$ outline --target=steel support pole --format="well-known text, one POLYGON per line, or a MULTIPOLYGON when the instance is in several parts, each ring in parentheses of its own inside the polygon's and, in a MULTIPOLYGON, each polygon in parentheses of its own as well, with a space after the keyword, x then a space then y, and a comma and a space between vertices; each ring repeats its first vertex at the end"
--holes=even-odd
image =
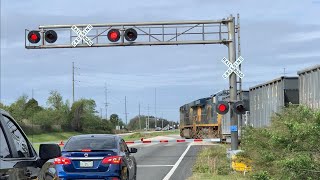
POLYGON ((75 99, 75 97, 74 92, 75 94, 74 88, 75 90, 74 84, 75 80, 74 79, 74 71, 75 67, 74 66, 74 62, 72 62, 72 103, 74 103, 75 99))
MULTIPOLYGON (((229 17, 228 28, 228 32, 229 40, 232 40, 228 44, 229 61, 233 64, 236 60, 236 53, 235 34, 235 19, 232 15, 229 17)), ((233 108, 230 108, 230 117, 231 123, 230 121, 231 128, 230 126, 231 132, 231 150, 237 150, 238 148, 238 117, 236 113, 234 113, 233 108)), ((232 73, 229 78, 230 90, 230 106, 232 107, 235 101, 236 102, 237 100, 237 78, 235 73, 232 73)))

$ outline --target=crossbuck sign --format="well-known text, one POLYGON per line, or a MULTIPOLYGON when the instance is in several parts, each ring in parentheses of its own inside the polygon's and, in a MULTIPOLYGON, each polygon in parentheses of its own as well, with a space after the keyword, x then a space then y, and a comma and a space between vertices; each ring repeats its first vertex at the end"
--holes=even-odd
POLYGON ((74 24, 71 28, 78 36, 72 43, 73 46, 75 47, 79 44, 81 40, 85 41, 88 45, 88 46, 92 46, 93 42, 92 43, 91 39, 86 36, 88 33, 93 27, 89 24, 82 32, 78 27, 77 28, 74 24))
POLYGON ((225 65, 229 67, 229 69, 222 75, 224 79, 227 79, 232 73, 233 72, 239 77, 242 79, 244 76, 244 74, 240 71, 238 67, 242 62, 244 59, 240 56, 233 64, 227 59, 224 57, 222 60, 222 61, 225 65))

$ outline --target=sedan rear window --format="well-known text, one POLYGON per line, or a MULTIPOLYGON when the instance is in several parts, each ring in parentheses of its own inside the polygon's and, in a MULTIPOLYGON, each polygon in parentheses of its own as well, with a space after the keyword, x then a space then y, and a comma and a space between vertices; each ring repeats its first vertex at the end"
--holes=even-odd
POLYGON ((89 138, 72 138, 68 141, 64 147, 64 150, 67 151, 80 151, 84 149, 89 149, 93 151, 96 150, 101 150, 116 149, 116 142, 114 137, 91 137, 89 138))

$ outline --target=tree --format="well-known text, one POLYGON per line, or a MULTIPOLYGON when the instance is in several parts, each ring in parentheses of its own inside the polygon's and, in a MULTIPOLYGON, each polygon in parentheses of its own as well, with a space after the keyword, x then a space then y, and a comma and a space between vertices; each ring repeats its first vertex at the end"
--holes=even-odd
POLYGON ((117 114, 111 114, 110 117, 110 121, 113 127, 114 128, 119 125, 120 127, 121 125, 121 127, 125 125, 123 121, 121 120, 117 114))
POLYGON ((9 106, 3 105, 5 104, 0 103, 0 109, 2 109, 6 111, 9 111, 9 106))
POLYGON ((50 95, 47 100, 47 104, 49 107, 54 109, 57 110, 61 109, 63 105, 63 99, 61 95, 58 91, 54 90, 55 91, 51 91, 50 94, 50 95))
POLYGON ((9 111, 13 117, 15 117, 16 120, 21 121, 22 121, 22 120, 27 118, 26 115, 25 108, 27 103, 28 97, 27 95, 23 95, 19 97, 14 103, 10 105, 8 109, 9 109, 9 111))
POLYGON ((90 99, 81 99, 75 102, 74 102, 71 108, 71 126, 73 130, 78 131, 82 131, 84 126, 83 127, 84 123, 87 123, 98 118, 95 114, 96 113, 95 109, 96 105, 95 101, 90 99))
POLYGON ((25 105, 25 109, 26 117, 29 119, 34 116, 34 114, 42 110, 43 110, 43 108, 39 106, 37 101, 33 98, 29 100, 25 105))

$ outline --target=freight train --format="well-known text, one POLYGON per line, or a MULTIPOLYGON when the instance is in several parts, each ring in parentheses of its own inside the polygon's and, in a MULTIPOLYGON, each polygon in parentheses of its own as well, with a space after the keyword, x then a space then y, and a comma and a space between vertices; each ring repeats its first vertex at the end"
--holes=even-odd
POLYGON ((180 137, 200 139, 207 138, 221 138, 221 123, 222 115, 217 114, 215 106, 216 102, 220 100, 229 94, 228 91, 221 91, 209 97, 200 99, 184 105, 180 107, 180 137))
MULTIPOLYGON (((244 126, 249 125, 255 128, 270 126, 271 120, 273 114, 280 111, 283 107, 289 104, 303 104, 311 107, 312 108, 320 108, 320 96, 318 92, 320 88, 320 65, 319 65, 297 72, 298 77, 289 77, 283 76, 268 82, 251 87, 248 91, 241 91, 242 100, 249 101, 248 110, 244 115, 239 115, 239 125, 238 132, 241 139, 241 127, 244 126)), ((228 102, 229 95, 229 91, 223 90, 208 97, 200 99, 184 105, 180 107, 180 136, 187 138, 197 138, 201 139, 206 138, 219 138, 227 141, 230 136, 230 115, 231 107, 226 115, 221 115, 216 112, 216 106, 217 102, 222 101, 228 102)), ((241 96, 239 92, 237 96, 241 96)))

